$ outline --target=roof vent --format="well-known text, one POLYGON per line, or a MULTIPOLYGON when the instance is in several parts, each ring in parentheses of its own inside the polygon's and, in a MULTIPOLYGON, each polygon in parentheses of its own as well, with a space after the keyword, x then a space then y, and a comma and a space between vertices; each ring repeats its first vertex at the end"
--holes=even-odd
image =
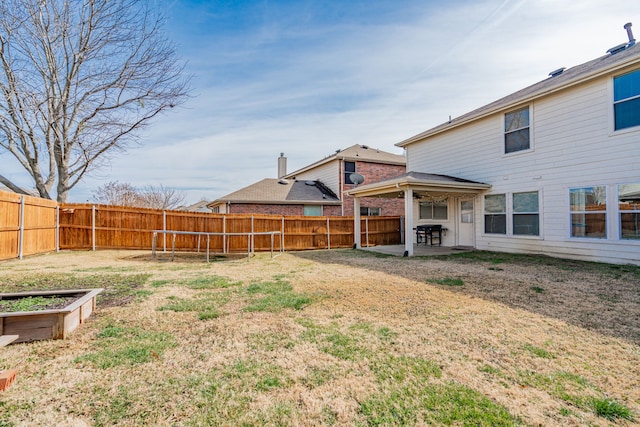
POLYGON ((555 77, 561 75, 566 69, 566 67, 562 67, 560 68, 559 68, 550 72, 549 75, 551 77, 555 77))
POLYGON ((305 184, 309 186, 314 186, 316 185, 315 181, 310 180, 307 180, 306 182, 305 180, 305 184))
POLYGON ((288 185, 289 183, 289 181, 283 178, 284 179, 279 179, 278 182, 279 184, 284 185, 288 185))
POLYGON ((628 38, 628 42, 620 44, 609 49, 606 53, 613 55, 622 51, 634 45, 636 41, 633 35, 631 28, 632 24, 627 22, 623 27, 627 32, 628 38))
POLYGON ((632 23, 630 22, 628 23, 626 23, 623 28, 627 31, 627 33, 629 41, 627 47, 630 47, 634 45, 636 41, 634 37, 631 29, 632 23))
POLYGON ((613 55, 625 50, 627 47, 627 43, 622 43, 607 50, 607 53, 613 55))

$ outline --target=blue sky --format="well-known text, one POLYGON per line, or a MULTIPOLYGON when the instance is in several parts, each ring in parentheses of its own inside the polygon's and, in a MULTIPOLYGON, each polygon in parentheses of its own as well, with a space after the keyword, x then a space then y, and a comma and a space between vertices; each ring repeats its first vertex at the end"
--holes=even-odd
MULTIPOLYGON (((628 40, 623 24, 633 21, 636 38, 640 39, 640 2, 629 0, 486 0, 478 1, 350 0, 225 0, 156 0, 168 18, 166 30, 193 77, 193 97, 185 105, 158 119, 145 133, 140 146, 112 157, 111 164, 95 173, 71 191, 70 202, 90 201, 92 190, 107 181, 117 180, 137 186, 162 185, 184 190, 189 204, 204 198, 212 200, 264 178, 277 176, 277 157, 284 151, 290 172, 358 142, 402 155, 395 143, 483 105, 543 79, 554 69, 574 66, 602 55, 611 47, 628 40)), ((19 170, 6 174, 19 181, 19 170)))

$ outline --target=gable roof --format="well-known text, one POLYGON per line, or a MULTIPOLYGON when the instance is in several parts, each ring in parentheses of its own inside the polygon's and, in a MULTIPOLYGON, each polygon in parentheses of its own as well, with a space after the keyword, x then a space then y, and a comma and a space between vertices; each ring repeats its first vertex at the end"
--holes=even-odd
POLYGON ((619 52, 605 55, 585 63, 567 69, 562 72, 486 105, 412 137, 395 144, 396 146, 403 147, 431 136, 488 116, 501 111, 510 109, 537 99, 611 73, 626 67, 640 63, 640 48, 637 43, 619 52))
POLYGON ((194 212, 198 212, 209 213, 212 211, 208 208, 208 204, 211 202, 205 200, 201 200, 201 201, 195 203, 187 206, 181 206, 176 209, 178 210, 183 211, 194 212))
POLYGON ((298 174, 312 169, 332 161, 338 160, 353 161, 361 161, 375 163, 381 163, 399 165, 406 165, 406 160, 405 156, 391 153, 377 149, 369 147, 365 145, 356 144, 342 150, 338 150, 333 154, 328 156, 321 160, 299 169, 284 176, 288 178, 294 177, 298 174))
POLYGON ((299 204, 303 203, 332 204, 340 204, 338 197, 320 181, 303 181, 267 178, 222 197, 211 202, 208 206, 213 206, 222 203, 230 202, 235 203, 281 204, 299 204))
POLYGON ((479 182, 447 175, 435 174, 411 171, 401 175, 385 180, 370 184, 356 187, 345 192, 350 195, 356 195, 360 197, 373 196, 377 196, 394 197, 403 192, 405 187, 410 187, 417 191, 427 191, 475 192, 491 188, 491 185, 479 182))
POLYGON ((4 184, 0 182, 0 191, 3 191, 12 193, 21 194, 29 196, 41 198, 38 192, 34 189, 30 190, 28 190, 22 187, 18 187, 20 191, 15 191, 4 184))

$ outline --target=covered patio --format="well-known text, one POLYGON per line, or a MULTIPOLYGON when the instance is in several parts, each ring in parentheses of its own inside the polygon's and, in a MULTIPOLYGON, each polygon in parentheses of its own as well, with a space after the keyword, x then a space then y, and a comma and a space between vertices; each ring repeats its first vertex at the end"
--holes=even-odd
MULTIPOLYGON (((462 247, 472 249, 475 245, 473 240, 463 242, 461 238, 463 230, 474 238, 475 234, 475 225, 474 202, 478 194, 489 189, 491 185, 450 176, 417 172, 409 172, 397 177, 366 185, 359 186, 345 193, 354 198, 355 221, 354 226, 354 239, 356 248, 361 248, 360 210, 360 198, 365 197, 375 197, 400 198, 404 199, 405 222, 403 256, 417 256, 419 251, 424 247, 426 252, 438 250, 435 246, 420 246, 415 244, 414 237, 419 218, 419 212, 416 219, 416 208, 420 201, 441 201, 456 206, 461 202, 467 202, 471 208, 467 216, 456 208, 452 209, 453 213, 452 220, 449 220, 450 226, 446 232, 451 234, 449 250, 462 247)), ((441 246, 442 242, 438 242, 438 248, 447 249, 441 246)))

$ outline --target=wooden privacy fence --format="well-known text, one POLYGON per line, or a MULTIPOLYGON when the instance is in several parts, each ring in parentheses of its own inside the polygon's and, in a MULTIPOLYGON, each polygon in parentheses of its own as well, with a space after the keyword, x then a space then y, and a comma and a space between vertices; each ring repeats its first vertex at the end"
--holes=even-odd
POLYGON ((58 205, 55 201, 0 191, 0 259, 21 258, 26 255, 55 251, 57 247, 57 215, 58 205))
MULTIPOLYGON (((0 259, 21 258, 26 255, 49 252, 61 249, 151 249, 154 230, 160 230, 217 233, 222 235, 212 235, 209 242, 212 252, 227 252, 268 251, 272 249, 270 232, 278 232, 274 249, 288 251, 353 247, 354 242, 353 233, 354 226, 352 217, 317 217, 237 214, 214 214, 86 204, 59 204, 54 201, 0 191, 0 259), (247 240, 247 233, 257 233, 247 240)), ((401 244, 402 217, 363 217, 361 221, 361 246, 401 244)), ((201 249, 202 240, 195 235, 177 235, 175 249, 179 251, 193 251, 201 249)), ((165 250, 172 245, 164 234, 157 243, 159 250, 165 250)))
MULTIPOLYGON (((302 250, 352 247, 354 243, 353 233, 354 217, 318 217, 236 214, 213 214, 85 204, 59 204, 59 249, 151 249, 154 230, 161 230, 218 233, 227 233, 227 236, 211 236, 209 244, 212 251, 223 252, 245 252, 249 249, 247 237, 232 234, 276 232, 280 233, 275 245, 276 250, 302 250)), ((398 217, 365 217, 361 219, 362 241, 363 246, 401 243, 402 218, 398 217)), ((197 235, 176 235, 175 249, 179 251, 192 251, 200 249, 203 242, 197 235)), ((271 237, 267 235, 255 235, 251 241, 255 251, 271 251, 271 237)), ((167 242, 166 235, 161 235, 157 243, 158 249, 165 250, 171 247, 171 242, 167 242)))

